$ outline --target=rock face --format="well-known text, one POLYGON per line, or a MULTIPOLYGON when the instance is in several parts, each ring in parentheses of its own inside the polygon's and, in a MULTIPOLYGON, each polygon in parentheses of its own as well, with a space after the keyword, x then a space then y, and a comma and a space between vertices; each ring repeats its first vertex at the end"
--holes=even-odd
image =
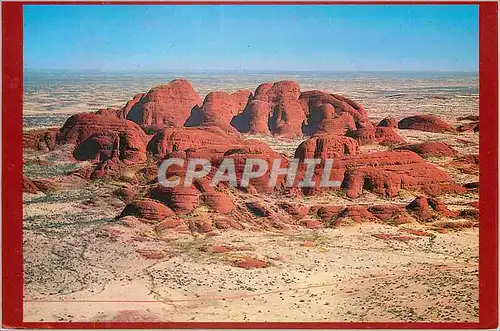
POLYGON ((271 117, 269 126, 271 131, 276 135, 280 136, 294 138, 292 137, 302 136, 302 123, 304 122, 305 118, 304 110, 298 100, 286 99, 281 101, 274 106, 274 111, 271 117))
POLYGON ((437 218, 440 216, 449 217, 453 218, 459 216, 459 212, 451 211, 444 203, 437 199, 433 198, 428 198, 424 196, 419 196, 409 203, 406 207, 407 210, 415 216, 418 220, 423 221, 429 221, 437 218))
MULTIPOLYGON (((351 138, 335 136, 319 135, 303 142, 296 150, 294 157, 300 160, 308 158, 333 159, 333 165, 329 180, 342 182, 342 188, 346 190, 347 197, 356 198, 362 194, 364 189, 383 196, 393 197, 402 189, 416 189, 421 190, 431 195, 438 195, 445 192, 464 193, 466 189, 453 182, 449 175, 423 159, 414 152, 397 150, 388 152, 359 153, 357 142, 351 138)), ((320 190, 319 180, 317 180, 315 189, 303 188, 303 193, 307 195, 314 194, 320 190)), ((320 177, 321 166, 317 166, 314 171, 316 180, 320 177)), ((305 169, 299 166, 298 180, 303 178, 305 169)))
POLYGON ((136 192, 132 189, 128 187, 120 187, 113 192, 114 195, 123 201, 127 203, 132 202, 136 194, 136 192))
POLYGON ((144 93, 137 93, 132 99, 127 102, 125 106, 120 109, 116 114, 117 114, 117 117, 125 119, 127 118, 128 114, 133 107, 140 102, 145 95, 144 93))
POLYGON ((325 226, 336 227, 346 225, 352 222, 383 222, 391 225, 395 225, 411 222, 410 215, 405 212, 405 205, 385 204, 383 205, 351 205, 346 207, 344 206, 328 205, 320 207, 317 211, 317 216, 321 218, 325 226))
POLYGON ((121 108, 117 109, 115 108, 111 108, 99 109, 96 113, 97 115, 106 116, 110 116, 123 119, 126 119, 129 112, 132 108, 134 106, 142 99, 145 94, 141 93, 135 95, 132 99, 127 102, 126 105, 121 108))
POLYGON ((348 137, 332 135, 317 135, 319 136, 314 136, 303 142, 299 145, 295 152, 294 157, 302 161, 305 159, 317 158, 324 159, 332 159, 344 156, 345 155, 354 155, 359 153, 359 144, 353 139, 348 137))
POLYGON ((360 145, 372 144, 389 145, 396 145, 400 144, 405 143, 404 139, 390 127, 366 127, 349 132, 348 135, 358 141, 360 145))
MULTIPOLYGON (((240 139, 238 135, 233 133, 228 133, 218 126, 207 126, 209 127, 175 128, 164 128, 151 139, 146 149, 157 157, 163 157, 167 154, 175 152, 185 152, 189 149, 191 152, 206 152, 208 160, 212 158, 216 155, 222 155, 230 146, 240 143, 240 139)), ((202 156, 200 153, 196 157, 202 156)))
POLYGON ((194 108, 191 113, 185 124, 187 126, 218 126, 227 130, 230 130, 230 125, 233 118, 243 111, 252 95, 251 91, 241 90, 231 94, 219 91, 209 93, 205 98, 201 108, 194 108))
POLYGON ((379 122, 377 126, 379 127, 383 127, 396 128, 398 127, 398 123, 396 119, 392 117, 387 117, 379 122))
POLYGON ((348 197, 355 198, 359 197, 364 189, 384 196, 393 197, 402 189, 419 189, 431 195, 438 195, 445 192, 464 193, 466 190, 462 187, 454 183, 448 174, 422 159, 421 157, 414 153, 409 151, 393 151, 391 152, 379 152, 363 154, 345 157, 334 164, 333 174, 337 178, 343 178, 342 187, 346 189, 346 193, 348 197))
POLYGON ((363 206, 359 205, 361 206, 349 206, 342 210, 342 211, 338 216, 336 222, 340 223, 344 223, 345 219, 350 219, 356 221, 354 222, 372 221, 376 221, 376 219, 368 209, 367 206, 363 206))
POLYGON ((109 160, 113 157, 118 161, 128 164, 143 162, 146 160, 146 136, 140 127, 131 121, 116 118, 109 116, 104 116, 83 113, 71 116, 59 131, 56 139, 58 144, 75 144, 76 146, 73 155, 78 160, 90 160, 102 162, 109 160))
MULTIPOLYGON (((296 82, 290 81, 280 81, 271 85, 268 83, 261 84, 255 91, 255 100, 267 102, 272 110, 268 123, 269 128, 271 133, 277 135, 285 137, 293 137, 302 135, 302 124, 305 118, 305 113, 299 101, 300 93, 300 87, 296 82)), ((261 121, 266 117, 262 116, 261 121)))
POLYGON ((44 151, 50 151, 54 149, 56 145, 56 135, 58 131, 57 127, 52 129, 44 129, 27 131, 23 133, 23 149, 30 149, 44 151))
POLYGON ((276 181, 276 186, 270 186, 268 185, 271 173, 271 169, 274 161, 279 160, 281 169, 288 167, 288 160, 284 157, 275 151, 266 144, 259 141, 255 141, 249 140, 247 145, 233 148, 224 153, 223 157, 213 162, 214 168, 218 168, 223 159, 232 159, 235 166, 236 178, 238 183, 241 183, 242 176, 247 159, 258 159, 265 162, 267 165, 267 171, 260 177, 250 179, 246 188, 249 192, 268 193, 275 191, 282 191, 284 184, 284 176, 279 176, 276 181))
POLYGON ((329 105, 333 107, 335 115, 339 116, 343 114, 349 114, 352 118, 357 128, 363 128, 370 125, 366 110, 359 104, 345 97, 335 94, 330 94, 320 91, 315 90, 303 92, 300 97, 300 101, 306 113, 307 118, 307 122, 304 128, 304 134, 311 134, 315 133, 318 126, 323 120, 330 120, 336 116, 329 117, 331 113, 331 108, 327 106, 329 109, 325 108, 325 105, 329 105))
POLYGON ((297 101, 301 95, 300 86, 296 82, 292 81, 280 81, 273 84, 269 83, 264 83, 258 86, 255 92, 255 99, 265 101, 270 103, 276 105, 281 102, 290 101, 297 101))
POLYGON ((459 153, 448 145, 444 143, 435 141, 429 141, 423 143, 406 146, 400 147, 400 149, 405 149, 410 150, 416 153, 425 158, 430 157, 450 157, 455 156, 459 153))
POLYGON ((366 112, 362 106, 355 102, 342 96, 318 91, 308 91, 301 93, 299 84, 292 81, 281 81, 274 83, 264 83, 258 86, 253 97, 251 91, 243 90, 232 93, 218 91, 209 93, 203 102, 186 80, 175 80, 167 84, 155 87, 146 94, 138 94, 121 109, 104 109, 99 111, 98 115, 126 118, 135 122, 147 130, 158 131, 164 127, 199 126, 217 126, 229 133, 235 128, 240 132, 254 134, 271 134, 287 138, 313 134, 319 132, 326 134, 344 135, 347 131, 365 127, 369 125, 366 112))
POLYGON ((291 216, 295 219, 297 220, 301 219, 307 215, 309 208, 310 207, 298 204, 294 204, 286 202, 279 203, 279 207, 285 211, 291 216))
POLYGON ((441 120, 438 116, 432 115, 417 115, 415 116, 407 117, 399 121, 398 125, 399 129, 407 129, 418 130, 422 131, 439 133, 448 132, 454 132, 453 127, 441 120))
POLYGON ((167 84, 157 86, 152 89, 137 102, 132 101, 133 105, 124 106, 130 108, 126 118, 142 126, 147 126, 154 125, 159 127, 168 126, 174 126, 178 127, 183 126, 190 115, 193 107, 198 107, 201 103, 201 98, 194 90, 190 83, 186 80, 180 79, 175 79, 167 84))
POLYGON ((343 135, 348 131, 369 125, 366 112, 362 106, 351 100, 341 96, 318 91, 308 91, 301 93, 299 85, 292 81, 282 81, 274 83, 265 83, 258 86, 255 92, 254 99, 250 101, 244 111, 232 119, 232 125, 237 128, 239 132, 250 133, 270 134, 291 138, 304 135, 312 135, 316 133, 326 134, 343 135))
POLYGON ((260 134, 267 135, 271 134, 269 127, 269 123, 272 112, 272 107, 270 103, 266 101, 258 100, 251 100, 245 108, 243 112, 232 119, 231 125, 235 127, 239 132, 251 134, 260 134))
POLYGON ((158 221, 170 216, 175 216, 174 212, 165 205, 159 202, 149 199, 142 200, 138 200, 130 203, 126 206, 122 212, 119 217, 129 216, 127 215, 135 216, 149 220, 154 221, 158 221))
POLYGON ((414 213, 419 220, 423 220, 423 221, 431 219, 433 215, 429 206, 427 198, 424 196, 419 196, 409 203, 406 208, 410 211, 414 213))
POLYGON ((404 205, 400 205, 388 204, 386 205, 373 205, 369 207, 368 206, 368 211, 374 216, 382 221, 386 222, 396 217, 400 217, 401 216, 406 217, 406 215, 404 205))
POLYGON ((165 187, 161 185, 154 185, 151 189, 148 195, 152 199, 156 200, 164 204, 174 211, 178 214, 185 214, 190 212, 194 210, 200 203, 199 199, 200 193, 194 186, 186 187, 181 186, 171 187, 165 187))
POLYGON ((326 134, 342 136, 346 134, 347 132, 351 131, 356 130, 356 124, 352 116, 348 113, 343 113, 339 115, 335 115, 331 118, 327 118, 319 122, 314 133, 314 135, 326 134))

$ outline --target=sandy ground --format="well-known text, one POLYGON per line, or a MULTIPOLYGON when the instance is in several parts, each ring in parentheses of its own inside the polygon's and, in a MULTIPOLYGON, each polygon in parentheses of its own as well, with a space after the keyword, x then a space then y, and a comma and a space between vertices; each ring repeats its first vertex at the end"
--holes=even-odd
MULTIPOLYGON (((113 237, 98 224, 89 222, 88 226, 49 233, 32 230, 27 232, 26 239, 30 241, 26 249, 25 317, 26 321, 226 321, 476 321, 478 317, 477 295, 478 229, 471 229, 443 234, 434 233, 429 237, 415 237, 408 241, 382 240, 372 235, 383 233, 402 233, 400 228, 380 224, 366 223, 347 228, 282 232, 247 233, 239 231, 225 232, 213 237, 182 235, 163 242, 151 237, 146 244, 139 238, 113 237), (243 256, 255 257, 271 263, 269 268, 247 270, 233 266, 232 262, 243 256), (136 250, 139 246, 163 251, 167 256, 159 260, 144 259, 136 250), (213 253, 203 248, 221 244, 234 248, 231 252, 213 253), (303 246, 308 242, 315 242, 315 247, 303 246)), ((407 225, 402 228, 420 228, 417 224, 407 225)))

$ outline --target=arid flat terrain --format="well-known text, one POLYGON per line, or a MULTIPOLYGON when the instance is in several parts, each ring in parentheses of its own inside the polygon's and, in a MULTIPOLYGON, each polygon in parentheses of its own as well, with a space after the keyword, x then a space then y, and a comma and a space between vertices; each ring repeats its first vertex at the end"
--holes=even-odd
MULTIPOLYGON (((150 141, 163 131, 150 132, 151 123, 138 123, 150 142, 140 156, 141 148, 127 145, 117 164, 109 163, 106 147, 99 150, 100 160, 80 151, 85 139, 70 140, 73 129, 59 131, 54 147, 48 142, 50 134, 33 137, 24 153, 24 175, 32 182, 24 194, 24 321, 279 321, 380 322, 397 321, 458 322, 478 320, 478 180, 479 132, 473 130, 476 118, 478 109, 477 77, 472 75, 418 75, 346 74, 337 76, 304 73, 281 75, 222 75, 192 74, 187 77, 202 100, 212 90, 232 92, 248 88, 258 100, 256 87, 264 81, 294 80, 300 84, 300 99, 309 89, 341 94, 364 106, 368 120, 364 122, 353 113, 356 125, 345 134, 331 133, 283 137, 278 134, 244 133, 233 139, 239 148, 260 148, 291 158, 311 139, 324 139, 332 144, 343 146, 339 158, 347 164, 342 189, 307 193, 250 190, 227 187, 201 192, 193 202, 190 193, 168 192, 169 199, 179 194, 179 201, 163 200, 154 184, 156 161, 168 155, 150 141), (436 115, 453 129, 433 132, 395 127, 382 131, 395 140, 385 145, 378 136, 366 138, 363 133, 381 126, 376 124, 388 117, 398 120, 415 115, 436 115), (358 187, 349 179, 361 170, 365 181, 358 187), (393 155, 403 155, 415 161, 393 160, 393 155), (364 159, 379 154, 375 162, 364 159), (469 123, 472 129, 456 129, 469 123), (432 150, 421 146, 431 141, 432 150)), ((24 120, 26 132, 48 128, 60 128, 72 114, 122 106, 137 93, 144 93, 159 83, 166 84, 172 77, 168 75, 64 77, 36 73, 25 78, 24 120)), ((332 108, 353 107, 350 100, 332 108)), ((185 147, 202 150, 195 140, 185 147)), ((309 102, 309 114, 320 109, 309 102)), ((105 147, 110 134, 98 143, 105 147)), ((204 104, 200 111, 212 114, 204 104)))

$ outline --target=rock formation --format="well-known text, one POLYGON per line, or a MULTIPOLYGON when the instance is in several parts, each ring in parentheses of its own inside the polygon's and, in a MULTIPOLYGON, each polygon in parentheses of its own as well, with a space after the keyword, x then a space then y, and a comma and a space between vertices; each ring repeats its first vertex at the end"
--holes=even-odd
POLYGON ((129 164, 144 162, 146 159, 146 135, 138 125, 128 120, 92 114, 82 113, 70 117, 59 131, 56 140, 58 144, 74 144, 76 147, 73 154, 76 159, 81 161, 88 160, 103 162, 109 160, 113 156, 117 157, 119 161, 129 164))
POLYGON ((297 148, 293 157, 300 160, 316 158, 323 159, 335 159, 347 155, 354 155, 359 153, 359 145, 355 140, 349 137, 330 135, 317 135, 319 136, 314 136, 301 143, 297 148))
POLYGON ((396 145, 400 144, 405 143, 404 139, 396 132, 390 127, 375 127, 369 126, 367 127, 348 132, 348 136, 349 136, 357 140, 360 145, 372 144, 389 145, 396 145))
POLYGON ((240 137, 235 133, 229 133, 217 126, 202 127, 164 128, 153 137, 148 144, 147 150, 154 155, 161 158, 168 154, 175 152, 185 152, 189 150, 193 152, 202 149, 206 151, 211 156, 207 158, 210 159, 216 154, 222 155, 230 146, 240 143, 240 137))
POLYGON ((179 79, 175 79, 167 84, 154 87, 137 101, 137 98, 133 99, 130 105, 125 106, 125 110, 127 107, 131 110, 127 113, 126 118, 142 126, 154 125, 159 127, 168 126, 172 126, 179 127, 183 126, 190 115, 193 108, 201 105, 201 99, 187 80, 179 79))
POLYGON ((269 123, 272 112, 272 107, 270 103, 266 101, 257 100, 253 100, 248 103, 243 112, 234 117, 231 122, 231 125, 235 127, 239 132, 251 134, 257 134, 270 135, 269 123))
POLYGON ((407 117, 398 122, 398 129, 408 129, 439 133, 448 132, 453 132, 455 131, 453 127, 446 123, 437 116, 433 115, 417 115, 415 116, 407 117))
POLYGON ((399 149, 405 149, 410 150, 416 153, 425 158, 430 157, 449 157, 455 156, 459 153, 448 145, 444 143, 435 141, 429 141, 422 143, 399 147, 399 149))
POLYGON ((397 120, 393 117, 387 117, 379 122, 377 126, 382 127, 397 128, 398 126, 397 120))
POLYGON ((55 128, 49 129, 43 129, 27 131, 23 133, 23 149, 30 149, 42 151, 49 151, 54 149, 56 145, 56 135, 59 129, 55 128))
POLYGON ((227 130, 231 130, 230 124, 234 117, 243 111, 252 95, 251 91, 241 90, 232 94, 218 91, 209 93, 205 98, 201 108, 193 108, 190 116, 185 123, 186 126, 218 126, 227 130))
POLYGON ((333 171, 339 179, 343 178, 342 186, 346 191, 347 196, 353 198, 359 197, 364 189, 384 196, 393 197, 402 189, 419 189, 431 195, 438 195, 444 192, 464 193, 466 189, 454 183, 450 176, 445 172, 424 160, 415 153, 408 151, 393 151, 391 152, 380 152, 360 154, 343 158, 337 161, 333 171))
POLYGON ((174 212, 165 205, 157 201, 149 199, 145 199, 143 200, 138 200, 130 203, 126 205, 119 217, 122 217, 130 215, 145 219, 151 221, 158 221, 163 219, 169 216, 175 216, 174 212))

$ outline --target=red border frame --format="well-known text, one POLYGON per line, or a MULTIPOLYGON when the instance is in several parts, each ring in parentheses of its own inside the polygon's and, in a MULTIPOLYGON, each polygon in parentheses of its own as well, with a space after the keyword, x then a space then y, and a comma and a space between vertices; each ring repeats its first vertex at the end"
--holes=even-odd
POLYGON ((2 62, 2 107, 2 258, 2 311, 4 328, 204 328, 232 329, 237 328, 270 328, 289 329, 293 328, 316 329, 341 328, 372 328, 439 329, 474 328, 492 329, 498 327, 498 3, 475 1, 460 2, 456 1, 400 2, 380 1, 352 1, 348 2, 328 1, 303 2, 297 1, 272 2, 230 1, 190 2, 180 1, 164 3, 154 2, 87 2, 83 1, 63 2, 47 1, 39 2, 2 2, 2 35, 3 39, 2 62), (173 5, 204 4, 302 4, 306 5, 323 4, 389 4, 393 5, 412 4, 418 5, 427 4, 455 5, 462 4, 479 4, 479 84, 480 100, 479 104, 481 128, 480 141, 480 219, 479 300, 479 323, 412 323, 394 322, 380 323, 310 322, 304 323, 206 322, 161 323, 157 322, 102 322, 96 323, 74 322, 23 322, 22 225, 22 129, 23 35, 23 19, 22 8, 23 4, 169 4, 173 5))

